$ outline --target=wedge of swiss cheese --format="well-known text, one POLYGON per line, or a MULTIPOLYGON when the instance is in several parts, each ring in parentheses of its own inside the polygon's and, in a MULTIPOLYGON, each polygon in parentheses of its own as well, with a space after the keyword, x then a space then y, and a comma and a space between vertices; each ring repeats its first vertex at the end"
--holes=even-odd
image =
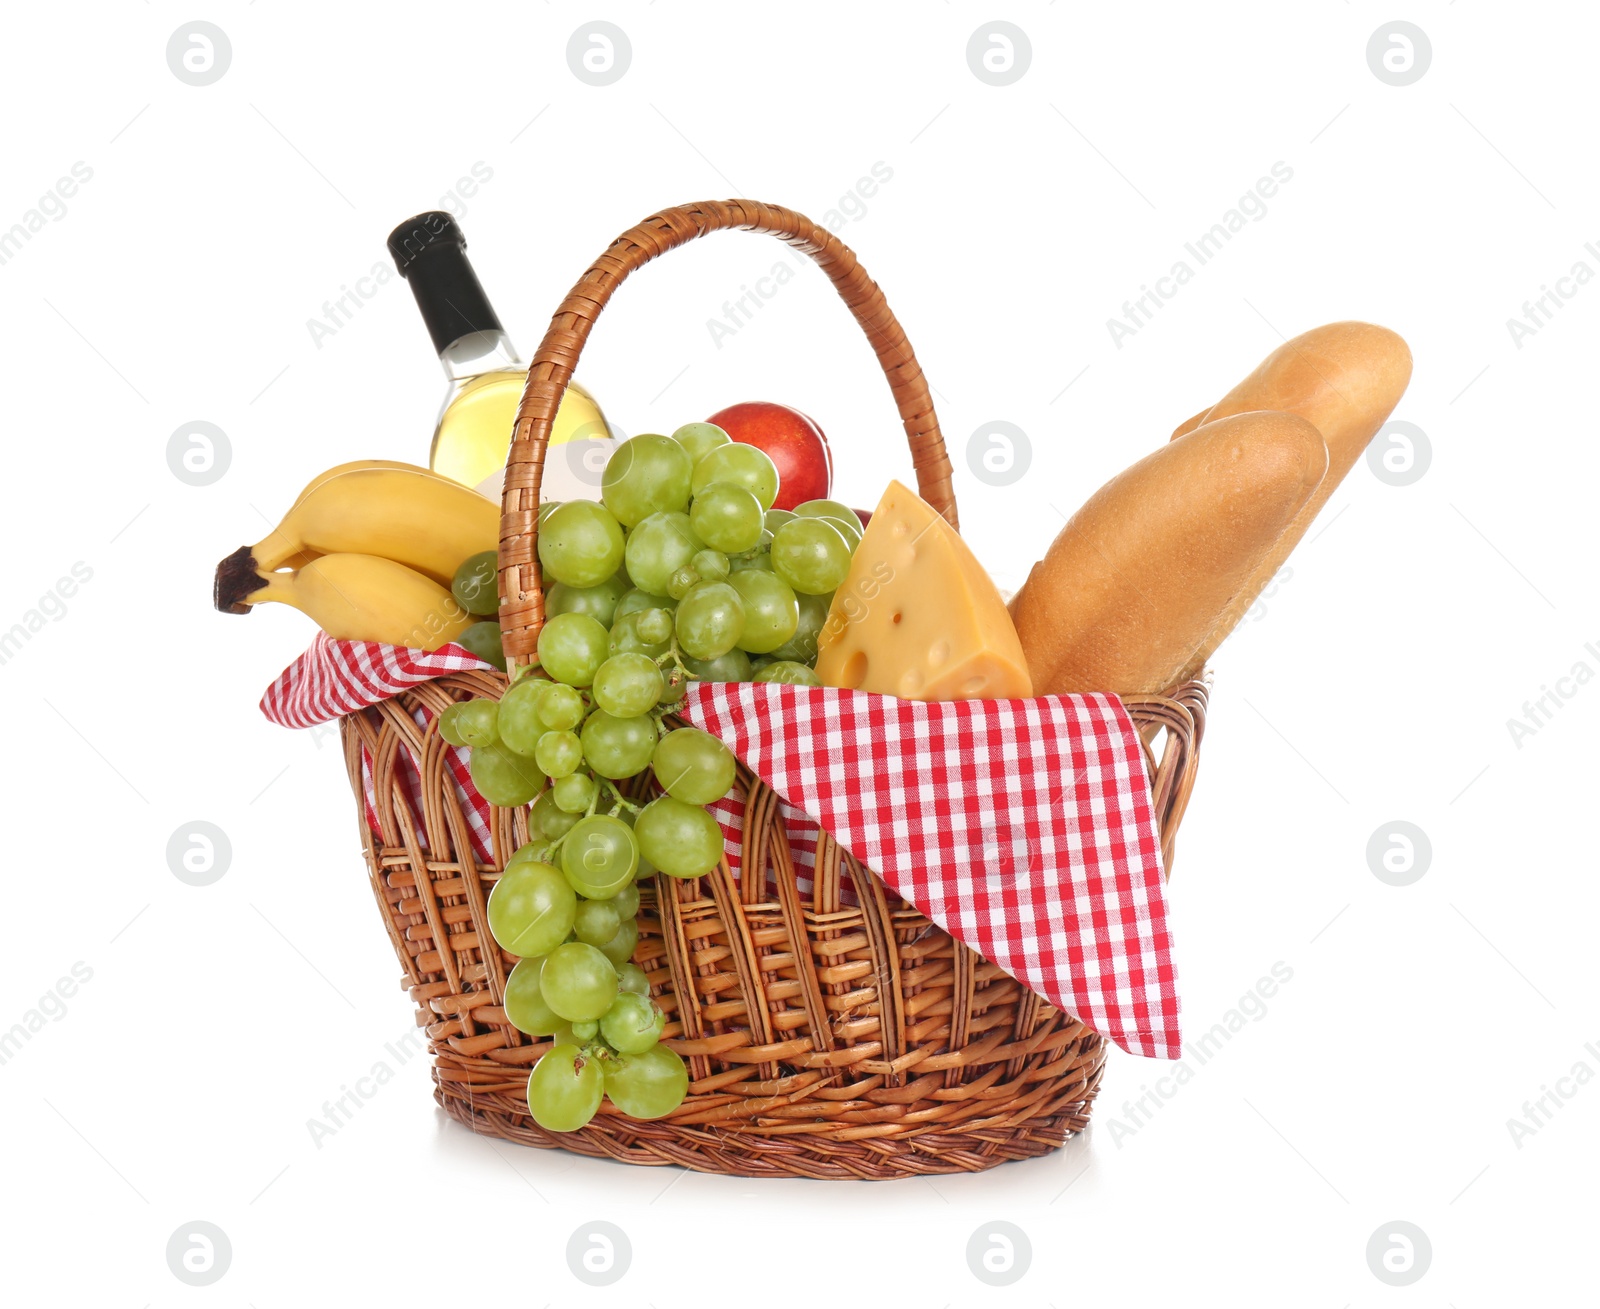
POLYGON ((819 640, 816 671, 823 684, 924 701, 1023 698, 1033 695, 1028 665, 1003 599, 967 545, 939 513, 898 481, 891 482, 864 532, 845 581, 837 590, 819 640))

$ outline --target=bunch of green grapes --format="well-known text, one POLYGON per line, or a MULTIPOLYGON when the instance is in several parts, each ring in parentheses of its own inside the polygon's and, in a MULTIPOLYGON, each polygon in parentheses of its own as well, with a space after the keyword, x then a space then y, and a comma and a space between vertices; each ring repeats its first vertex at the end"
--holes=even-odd
MULTIPOLYGON (((603 500, 542 505, 537 543, 547 607, 534 666, 519 670, 500 700, 474 699, 452 704, 439 717, 438 733, 450 744, 470 748, 470 775, 479 794, 498 807, 530 804, 531 840, 511 857, 487 904, 491 931, 501 948, 520 958, 506 986, 506 1016, 520 1031, 554 1041, 530 1074, 527 1099, 534 1118, 549 1131, 573 1131, 590 1121, 605 1096, 633 1118, 658 1118, 676 1109, 688 1091, 682 1058, 659 1040, 665 1021, 633 956, 637 942, 638 879, 653 874, 693 879, 714 870, 723 855, 722 831, 707 807, 726 795, 735 781, 735 757, 716 737, 670 720, 690 680, 765 681, 815 686, 816 641, 863 530, 857 515, 838 502, 818 499, 789 512, 772 509, 779 477, 770 457, 710 424, 693 423, 672 435, 636 435, 616 449, 603 475, 603 500), (627 782, 648 773, 659 795, 640 804, 627 782)), ((464 606, 481 613, 497 584, 492 551, 463 563, 451 588, 464 606)))

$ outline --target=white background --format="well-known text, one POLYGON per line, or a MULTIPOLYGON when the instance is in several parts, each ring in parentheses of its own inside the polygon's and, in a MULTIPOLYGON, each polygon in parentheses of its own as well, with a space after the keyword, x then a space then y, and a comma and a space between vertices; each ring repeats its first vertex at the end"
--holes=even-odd
MULTIPOLYGON (((155 2, 13 10, 0 60, 2 232, 82 160, 94 176, 0 270, 8 565, 0 579, 0 630, 20 621, 76 562, 93 576, 1 669, 11 732, 0 1031, 21 1020, 76 962, 93 975, 0 1070, 7 1199, 4 1281, 17 1302, 271 1306, 339 1297, 677 1304, 847 1297, 948 1304, 1485 1305, 1590 1300, 1600 1085, 1557 1080, 1600 1059, 1591 814, 1598 688, 1585 687, 1519 749, 1506 722, 1580 661, 1600 671, 1593 588, 1594 374, 1600 294, 1590 283, 1519 349, 1505 325, 1600 239, 1593 157, 1595 15, 1577 7, 1462 4, 1054 5, 336 5, 155 2), (1000 581, 1015 586, 1075 505, 1299 330, 1357 316, 1405 334, 1416 376, 1396 415, 1428 433, 1433 458, 1421 480, 1396 488, 1358 464, 1274 595, 1217 657, 1214 713, 1171 892, 1188 1031, 1208 1029, 1280 961, 1294 978, 1142 1126, 1123 1107, 1171 1069, 1113 1052, 1092 1130, 1052 1157, 971 1177, 882 1184, 756 1183, 597 1163, 477 1140, 435 1111, 419 1057, 318 1149, 306 1125, 412 1026, 366 882, 336 741, 267 725, 255 701, 311 633, 289 609, 225 619, 208 606, 214 560, 262 534, 312 472, 360 456, 422 460, 443 383, 407 290, 392 278, 319 348, 307 322, 376 264, 395 221, 446 202, 460 214, 480 276, 525 354, 567 286, 616 233, 666 203, 743 193, 823 217, 881 160, 894 175, 840 231, 886 290, 935 386, 969 539, 1000 581), (1105 324, 1280 160, 1294 172, 1267 208, 1120 350, 1105 324), (614 1288, 591 1291, 567 1270, 568 1236, 593 1217, 627 1231, 633 1266, 614 1288), (967 471, 968 437, 996 418, 1029 434, 1033 464, 1020 483, 990 488, 967 471), (233 1247, 226 1277, 196 1290, 168 1271, 167 1239, 194 1219, 219 1225, 233 1247), (233 845, 227 875, 196 889, 168 871, 168 837, 196 818, 221 826, 233 845), (1411 86, 1385 85, 1367 65, 1368 37, 1397 17, 1427 31, 1433 62, 1411 86), (1409 1289, 1386 1287, 1368 1267, 1368 1237, 1398 1219, 1428 1234, 1432 1267, 1409 1289), (632 65, 612 86, 581 83, 564 56, 572 31, 596 18, 625 29, 632 65), (1395 818, 1427 832, 1433 860, 1415 885, 1387 886, 1368 868, 1368 837, 1395 818), (232 63, 211 86, 187 86, 167 66, 168 37, 195 18, 227 32, 232 63), (970 1274, 966 1242, 993 1219, 1028 1233, 1032 1267, 1004 1291, 970 1274), (168 437, 193 419, 220 425, 232 451, 225 476, 196 488, 168 471, 168 437), (968 38, 999 17, 1030 38, 1026 75, 998 88, 969 71, 968 38), (1506 1124, 1558 1084, 1573 1096, 1520 1145, 1506 1124), (457 186, 481 162, 493 177, 468 199, 457 186)), ((624 430, 665 430, 746 397, 790 401, 831 434, 843 498, 867 506, 908 466, 887 388, 827 282, 808 269, 718 349, 706 322, 786 251, 741 233, 685 248, 629 282, 578 369, 624 430)))

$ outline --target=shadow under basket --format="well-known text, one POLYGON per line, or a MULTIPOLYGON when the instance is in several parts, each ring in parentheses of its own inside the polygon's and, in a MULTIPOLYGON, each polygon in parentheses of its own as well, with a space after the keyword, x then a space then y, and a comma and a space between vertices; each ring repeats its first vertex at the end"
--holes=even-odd
MULTIPOLYGON (((696 880, 653 877, 641 884, 639 963, 668 1022, 664 1039, 687 1060, 690 1095, 669 1118, 639 1122, 606 1104, 584 1129, 548 1134, 528 1115, 526 1076, 549 1045, 510 1026, 501 1003, 513 959, 498 950, 487 927, 486 899, 512 852, 528 838, 526 810, 491 809, 491 864, 479 863, 434 718, 451 700, 502 694, 505 676, 472 671, 425 683, 341 721, 374 893, 433 1053, 436 1099, 474 1132, 585 1155, 731 1175, 877 1179, 972 1171, 1048 1153, 1085 1125, 1106 1058, 1103 1039, 943 932, 823 834, 810 886, 803 890, 774 793, 741 769, 745 806, 739 880, 725 864, 696 880), (371 762, 378 835, 365 820, 363 752, 371 762), (408 756, 420 771, 420 804, 408 801, 408 756)), ((537 553, 539 491, 552 422, 593 324, 625 277, 654 258, 710 233, 739 229, 773 236, 814 259, 872 345, 902 420, 920 496, 958 527, 951 471, 924 373, 881 291, 838 237, 793 211, 756 201, 728 199, 667 208, 625 232, 592 264, 558 308, 531 365, 508 454, 498 561, 503 647, 513 670, 533 661, 544 612, 537 553)), ((1197 681, 1160 695, 1124 700, 1143 741, 1165 864, 1194 779, 1208 693, 1197 681)))

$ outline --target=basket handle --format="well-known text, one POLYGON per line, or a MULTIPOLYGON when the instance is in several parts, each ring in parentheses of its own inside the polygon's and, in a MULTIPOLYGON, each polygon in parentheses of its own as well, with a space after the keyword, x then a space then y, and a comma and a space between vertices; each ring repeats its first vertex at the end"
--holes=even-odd
POLYGON ((544 599, 539 585, 536 540, 542 470, 553 420, 593 324, 615 290, 629 274, 662 253, 716 230, 741 229, 773 235, 810 256, 825 272, 867 336, 886 375, 907 433, 920 494, 954 526, 958 526, 951 471, 925 377, 903 332, 880 291, 848 247, 826 229, 788 209, 749 200, 696 202, 665 209, 622 234, 585 272, 557 310, 533 360, 515 422, 504 485, 499 550, 500 619, 505 653, 513 669, 530 661, 544 617, 544 599))

